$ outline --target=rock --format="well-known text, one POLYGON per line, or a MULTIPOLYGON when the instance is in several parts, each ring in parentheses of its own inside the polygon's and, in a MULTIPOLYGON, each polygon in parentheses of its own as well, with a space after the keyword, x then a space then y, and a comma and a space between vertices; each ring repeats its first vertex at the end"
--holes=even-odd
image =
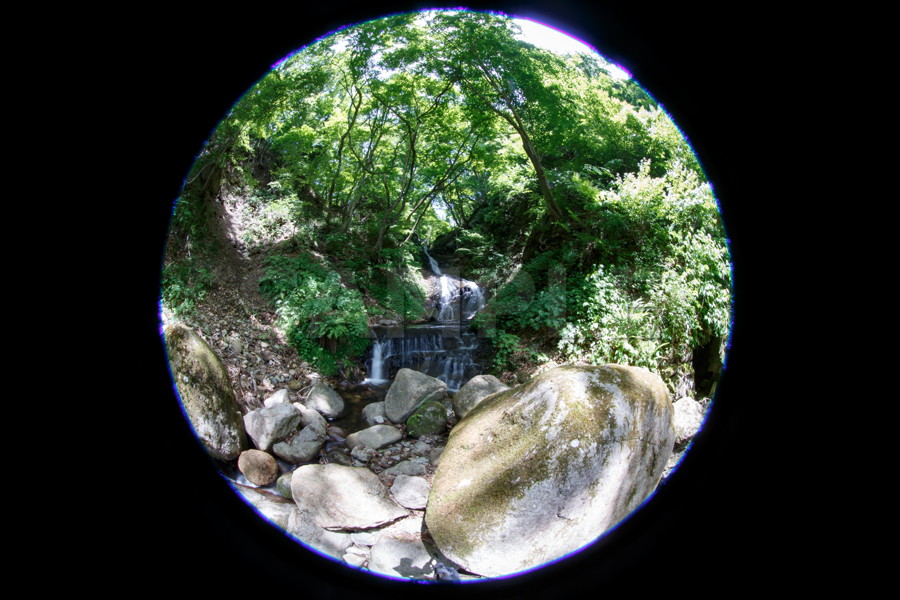
POLYGON ((321 382, 317 382, 313 386, 308 395, 305 401, 305 405, 309 408, 316 410, 328 419, 333 419, 338 418, 343 415, 346 409, 344 401, 338 393, 327 385, 321 382))
POLYGON ((430 486, 427 480, 421 477, 400 474, 396 478, 390 490, 391 495, 396 502, 402 506, 412 509, 425 509, 430 486))
POLYGON ((316 525, 309 513, 295 506, 289 516, 287 532, 306 545, 320 552, 340 560, 352 544, 350 534, 326 530, 316 525))
POLYGON ((310 461, 317 457, 326 439, 325 431, 317 430, 315 425, 311 425, 304 428, 297 434, 284 441, 279 442, 273 445, 272 452, 281 459, 291 464, 296 464, 310 461))
POLYGON ((276 479, 275 488, 276 492, 285 499, 292 500, 292 496, 290 486, 292 471, 283 474, 276 479))
POLYGON ((278 465, 274 457, 267 453, 260 450, 250 449, 241 453, 238 459, 238 468, 250 483, 260 487, 267 486, 275 482, 279 472, 278 465))
POLYGON ((443 404, 433 400, 429 400, 420 406, 407 420, 407 432, 410 436, 418 438, 424 435, 435 435, 444 431, 448 427, 447 410, 443 404))
POLYGON ((425 517, 429 531, 437 547, 450 560, 471 572, 486 576, 503 576, 533 568, 571 553, 594 540, 633 511, 654 491, 674 445, 673 407, 660 377, 640 368, 610 365, 602 366, 568 366, 552 369, 516 388, 500 392, 478 405, 453 428, 434 476, 425 517))
POLYGON ((281 440, 296 431, 301 421, 301 413, 290 404, 277 403, 272 406, 254 410, 244 416, 244 423, 247 433, 253 441, 257 448, 264 451, 268 451, 274 443, 281 440))
POLYGON ((491 375, 479 375, 472 378, 455 393, 452 399, 452 405, 454 412, 458 419, 462 419, 467 413, 488 396, 492 394, 510 389, 511 388, 497 378, 491 375))
POLYGON ((282 529, 287 529, 290 514, 295 507, 294 503, 288 499, 249 487, 238 484, 234 484, 234 488, 242 495, 244 499, 266 518, 282 529))
POLYGON ((324 417, 317 411, 308 407, 298 402, 291 404, 301 413, 301 424, 305 427, 311 427, 316 431, 321 431, 323 435, 327 434, 328 423, 324 417))
POLYGON ((213 457, 220 460, 229 461, 238 457, 242 451, 251 448, 245 431, 240 409, 225 366, 203 339, 184 325, 176 323, 165 327, 164 333, 171 370, 185 412, 197 437, 213 457))
POLYGON ((435 579, 435 574, 432 564, 433 558, 420 540, 402 540, 391 538, 383 538, 372 546, 368 563, 368 570, 393 577, 400 577, 409 579, 424 580, 435 579))
POLYGON ((674 420, 675 442, 676 446, 684 444, 692 439, 699 430, 703 422, 704 416, 704 409, 700 402, 688 397, 684 397, 674 402, 674 420))
POLYGON ((386 425, 375 425, 370 427, 349 435, 346 439, 346 446, 351 449, 358 445, 363 445, 376 450, 403 439, 403 434, 396 426, 386 425))
POLYGON ((386 418, 385 411, 385 405, 383 401, 381 402, 376 402, 366 405, 362 410, 362 418, 367 425, 376 425, 385 423, 386 418))
POLYGON ((265 407, 270 407, 276 404, 290 403, 289 393, 287 389, 281 389, 276 392, 265 399, 264 404, 265 407))
POLYGON ((389 476, 397 476, 401 475, 414 476, 424 475, 427 471, 427 466, 428 460, 420 458, 402 461, 391 467, 384 470, 383 473, 389 476))
POLYGON ((419 407, 427 401, 432 399, 439 400, 445 397, 447 393, 446 383, 423 373, 407 368, 401 368, 398 372, 385 397, 385 413, 387 418, 394 423, 399 424, 405 423, 409 416, 419 407))
POLYGON ((375 474, 365 468, 349 467, 336 464, 311 464, 299 467, 293 472, 291 483, 292 496, 299 509, 309 512, 313 522, 318 526, 330 530, 356 531, 377 527, 405 517, 409 513, 388 497, 387 490, 375 474))

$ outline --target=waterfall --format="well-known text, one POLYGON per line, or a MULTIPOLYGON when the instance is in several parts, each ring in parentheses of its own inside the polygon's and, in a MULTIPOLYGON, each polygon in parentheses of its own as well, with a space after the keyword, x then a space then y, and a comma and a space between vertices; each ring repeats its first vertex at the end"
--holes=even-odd
POLYGON ((431 303, 433 307, 432 322, 396 328, 380 327, 373 328, 376 338, 372 345, 367 382, 379 385, 389 382, 400 368, 410 368, 440 379, 446 383, 449 391, 454 392, 472 377, 481 373, 481 367, 475 361, 474 356, 478 348, 477 335, 470 330, 469 322, 485 305, 484 295, 477 283, 443 272, 438 262, 424 249, 430 269, 438 278, 432 279, 431 303))

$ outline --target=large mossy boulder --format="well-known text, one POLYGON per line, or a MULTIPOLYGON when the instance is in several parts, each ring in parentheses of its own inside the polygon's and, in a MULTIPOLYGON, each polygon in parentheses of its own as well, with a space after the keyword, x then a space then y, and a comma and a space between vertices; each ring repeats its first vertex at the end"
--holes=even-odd
POLYGON ((469 412, 452 430, 433 480, 426 511, 426 524, 436 545, 446 557, 473 573, 494 577, 517 573, 557 559, 593 541, 639 506, 655 489, 674 445, 673 407, 661 378, 645 369, 615 365, 598 366, 564 366, 545 372, 519 387, 494 394, 469 412))
POLYGON ((244 427, 242 415, 225 367, 216 354, 202 338, 182 323, 167 325, 163 331, 171 370, 184 410, 198 438, 214 458, 227 461, 235 459, 250 446, 244 427))

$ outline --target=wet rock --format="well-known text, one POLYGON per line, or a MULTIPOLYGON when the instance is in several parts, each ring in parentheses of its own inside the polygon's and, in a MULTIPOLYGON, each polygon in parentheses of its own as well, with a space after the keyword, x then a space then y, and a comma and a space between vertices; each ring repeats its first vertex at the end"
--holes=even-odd
POLYGON ((266 452, 259 450, 252 449, 242 452, 238 459, 238 468, 250 483, 260 487, 267 486, 275 482, 279 472, 278 466, 275 458, 266 452))
POLYGON ((293 500, 301 510, 308 512, 316 525, 325 529, 353 531, 377 527, 405 517, 409 513, 388 497, 387 490, 375 474, 365 468, 350 467, 334 464, 312 464, 299 467, 292 473, 291 486, 293 500))
POLYGON ((434 400, 430 400, 421 405, 407 420, 407 432, 410 436, 418 438, 424 435, 434 435, 443 432, 447 427, 447 410, 443 404, 434 400))
POLYGON ((225 366, 205 341, 198 335, 181 323, 165 326, 164 333, 170 365, 183 407, 196 435, 211 455, 218 459, 228 461, 235 459, 250 446, 241 417, 241 412, 225 366))
POLYGON ((458 419, 462 419, 470 411, 489 395, 510 389, 508 386, 492 375, 479 375, 472 378, 455 393, 452 399, 452 405, 454 412, 458 419))
POLYGON ((429 400, 440 400, 446 397, 447 393, 446 383, 422 373, 406 368, 402 368, 398 372, 385 397, 385 413, 388 419, 394 423, 403 424, 416 409, 429 400))
POLYGON ((386 425, 376 425, 349 435, 346 439, 346 444, 348 448, 352 449, 356 446, 363 445, 376 450, 400 440, 404 437, 402 433, 396 426, 386 425))
POLYGON ((290 404, 277 403, 271 406, 249 412, 244 417, 244 423, 247 433, 253 441, 257 448, 264 451, 268 451, 274 443, 281 440, 296 431, 301 421, 301 413, 290 404))
POLYGON ((383 401, 381 402, 376 402, 366 405, 363 409, 361 414, 364 422, 368 425, 384 424, 386 422, 385 405, 383 401))
POLYGON ((310 391, 305 401, 305 405, 309 408, 316 410, 328 419, 333 419, 341 417, 346 411, 344 400, 337 392, 324 383, 317 381, 310 391))
POLYGON ((674 445, 673 407, 660 376, 640 368, 609 365, 600 367, 570 366, 551 369, 519 387, 495 394, 472 410, 453 428, 433 479, 426 515, 427 527, 437 547, 447 558, 471 572, 487 576, 504 576, 532 568, 561 557, 588 544, 625 517, 654 491, 674 445))

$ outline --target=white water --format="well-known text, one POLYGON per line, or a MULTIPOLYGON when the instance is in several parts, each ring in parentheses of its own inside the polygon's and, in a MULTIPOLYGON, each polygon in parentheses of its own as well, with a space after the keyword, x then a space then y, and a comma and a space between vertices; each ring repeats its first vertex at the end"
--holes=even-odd
POLYGON ((391 374, 400 368, 410 368, 440 379, 447 383, 449 391, 455 391, 470 378, 482 372, 480 366, 474 363, 474 354, 478 347, 477 335, 469 330, 468 323, 485 305, 484 295, 479 286, 474 282, 443 273, 437 261, 424 249, 431 271, 439 277, 439 286, 432 291, 433 323, 405 327, 401 330, 378 330, 375 334, 379 337, 373 343, 366 383, 382 385, 390 382, 391 374))

